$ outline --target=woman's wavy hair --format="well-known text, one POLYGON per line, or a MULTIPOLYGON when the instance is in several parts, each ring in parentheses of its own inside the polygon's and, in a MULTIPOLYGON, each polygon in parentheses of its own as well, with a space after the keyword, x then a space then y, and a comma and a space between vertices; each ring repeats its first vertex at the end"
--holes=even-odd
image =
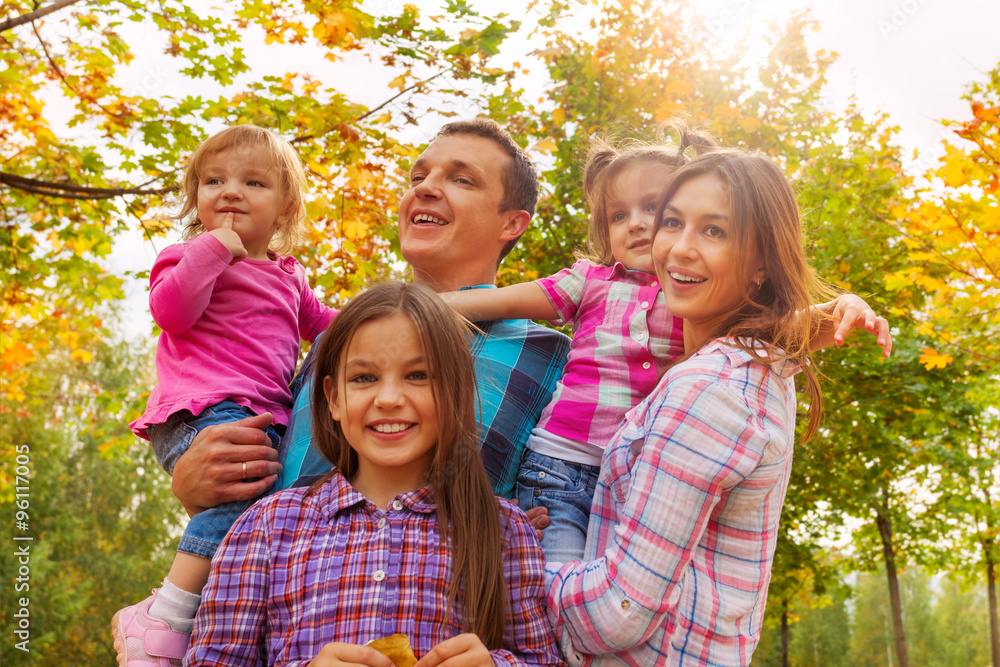
POLYGON ((401 313, 410 318, 418 332, 419 340, 394 339, 383 341, 386 358, 406 353, 414 344, 421 343, 428 366, 438 420, 438 438, 427 480, 433 486, 443 544, 450 543, 453 571, 449 596, 449 606, 459 603, 466 631, 476 633, 490 649, 502 648, 509 599, 503 574, 500 506, 492 490, 480 456, 475 413, 476 384, 472 359, 467 345, 468 324, 432 291, 421 285, 396 282, 378 283, 349 302, 328 328, 321 341, 317 355, 313 396, 314 446, 350 481, 358 470, 358 457, 345 437, 341 424, 330 413, 331 396, 324 389, 325 378, 332 378, 330 392, 343 391, 345 357, 355 333, 362 325, 401 313))
POLYGON ((656 141, 652 143, 636 139, 617 141, 607 137, 592 138, 584 168, 583 189, 590 211, 587 242, 585 248, 577 255, 599 265, 610 266, 616 263, 611 248, 606 206, 609 194, 616 185, 620 175, 633 168, 645 168, 658 167, 665 168, 664 187, 671 172, 685 164, 689 159, 686 154, 690 148, 696 156, 719 146, 709 134, 691 129, 684 120, 676 118, 661 123, 657 130, 656 141), (667 133, 677 134, 678 144, 666 142, 667 133))
POLYGON ((287 141, 275 133, 251 124, 230 126, 211 136, 200 145, 188 161, 182 185, 182 205, 176 219, 183 221, 188 218, 182 237, 187 241, 205 232, 205 227, 197 217, 198 197, 198 187, 204 166, 208 159, 220 153, 236 149, 248 149, 256 160, 262 161, 277 173, 280 196, 284 202, 281 221, 269 245, 269 250, 278 254, 289 254, 301 240, 306 215, 303 193, 306 186, 306 178, 299 156, 287 141))
POLYGON ((786 177, 773 161, 762 154, 733 149, 725 149, 702 154, 677 170, 664 194, 664 199, 658 214, 655 234, 661 229, 666 205, 685 183, 699 176, 714 175, 724 183, 728 191, 735 241, 734 265, 740 274, 750 276, 748 258, 754 251, 763 271, 760 286, 748 279, 742 285, 742 303, 719 324, 709 339, 725 338, 761 359, 768 366, 785 359, 797 362, 806 380, 810 417, 805 437, 806 441, 816 432, 822 412, 822 399, 817 375, 811 362, 809 342, 824 318, 809 307, 835 293, 807 264, 799 210, 795 194, 786 177))

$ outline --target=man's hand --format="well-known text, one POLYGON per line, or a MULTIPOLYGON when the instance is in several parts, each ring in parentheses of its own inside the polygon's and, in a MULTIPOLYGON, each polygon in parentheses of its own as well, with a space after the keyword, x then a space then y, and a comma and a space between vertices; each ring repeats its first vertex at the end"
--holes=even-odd
POLYGON ((489 651, 476 634, 465 633, 444 641, 437 645, 417 662, 416 667, 485 667, 493 667, 494 663, 489 651))
POLYGON ((191 516, 207 508, 217 506, 223 503, 254 498, 265 492, 274 484, 281 469, 277 453, 263 429, 272 422, 272 414, 265 413, 234 422, 210 426, 198 433, 189 449, 178 459, 172 474, 172 490, 191 516), (244 482, 244 462, 246 479, 260 478, 253 482, 244 482))
POLYGON ((394 667, 393 661, 386 656, 367 646, 350 644, 338 642, 332 642, 325 645, 315 658, 306 667, 394 667))
POLYGON ((551 522, 549 517, 547 508, 543 506, 539 506, 528 509, 525 512, 533 528, 535 529, 536 535, 540 542, 543 538, 543 529, 549 526, 551 522))

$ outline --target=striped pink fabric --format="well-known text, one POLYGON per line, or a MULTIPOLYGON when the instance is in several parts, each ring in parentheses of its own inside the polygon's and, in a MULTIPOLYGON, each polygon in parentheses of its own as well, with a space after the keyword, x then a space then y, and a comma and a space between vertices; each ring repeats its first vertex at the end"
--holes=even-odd
POLYGON ((603 449, 627 412, 652 391, 669 363, 683 353, 682 321, 669 313, 656 275, 627 270, 620 262, 612 266, 596 266, 586 260, 579 260, 574 266, 536 282, 543 288, 559 315, 558 324, 572 323, 573 341, 563 376, 549 404, 544 410, 537 427, 559 436, 596 445, 603 449))
POLYGON ((548 563, 549 600, 561 644, 570 665, 747 665, 760 636, 779 519, 791 468, 795 419, 795 364, 778 362, 771 371, 751 355, 717 341, 670 369, 651 396, 630 412, 605 454, 589 526, 584 562, 548 563))

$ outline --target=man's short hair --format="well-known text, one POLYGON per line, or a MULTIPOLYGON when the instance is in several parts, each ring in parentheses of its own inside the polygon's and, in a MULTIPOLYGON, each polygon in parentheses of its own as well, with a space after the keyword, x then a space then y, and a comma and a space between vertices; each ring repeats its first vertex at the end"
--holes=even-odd
MULTIPOLYGON (((449 123, 443 126, 435 138, 463 134, 481 137, 492 141, 508 155, 510 160, 502 175, 503 197, 498 208, 500 213, 512 210, 526 210, 530 217, 534 215, 539 195, 538 175, 532 163, 524 151, 504 128, 494 121, 485 117, 476 119, 449 123)), ((514 247, 519 237, 508 242, 500 253, 498 265, 514 247)))

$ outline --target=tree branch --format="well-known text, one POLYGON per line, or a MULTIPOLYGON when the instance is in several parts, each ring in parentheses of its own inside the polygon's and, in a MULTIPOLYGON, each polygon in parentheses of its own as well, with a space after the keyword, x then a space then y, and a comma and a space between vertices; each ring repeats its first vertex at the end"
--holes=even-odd
MULTIPOLYGON (((363 114, 346 122, 357 123, 372 115, 387 106, 400 97, 416 88, 426 84, 441 76, 450 70, 445 69, 433 76, 415 83, 363 114)), ((336 127, 333 126, 322 132, 299 136, 290 140, 289 143, 294 144, 305 142, 328 133, 336 127)))
POLYGON ((4 172, 0 172, 0 183, 12 188, 39 195, 69 199, 108 199, 123 195, 158 195, 167 194, 179 190, 178 186, 156 189, 134 188, 98 188, 46 181, 18 176, 4 172))
POLYGON ((43 7, 39 8, 32 12, 0 22, 0 32, 2 32, 33 21, 80 1, 81 0, 57 0, 43 7))

